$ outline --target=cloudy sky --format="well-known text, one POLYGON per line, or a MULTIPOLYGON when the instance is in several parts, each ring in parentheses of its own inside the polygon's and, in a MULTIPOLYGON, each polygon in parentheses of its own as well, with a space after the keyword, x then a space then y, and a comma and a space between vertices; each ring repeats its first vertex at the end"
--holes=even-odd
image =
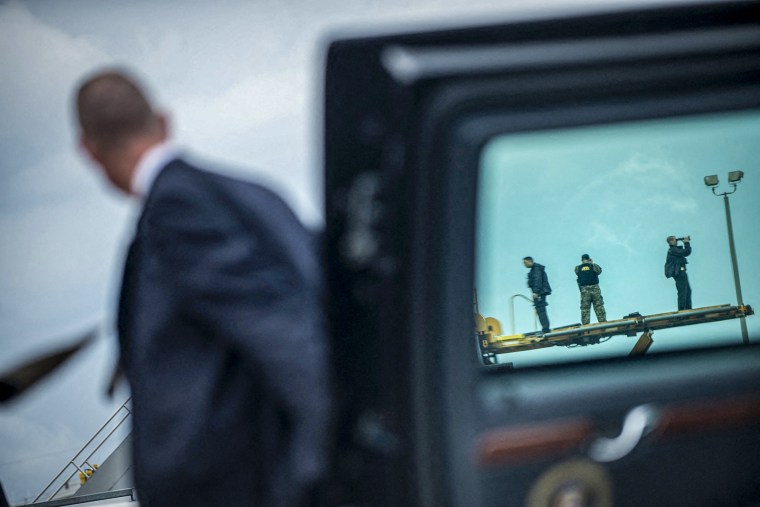
MULTIPOLYGON (((72 363, 15 404, 0 409, 0 480, 14 503, 33 497, 128 396, 124 389, 111 401, 101 394, 115 357, 111 325, 122 260, 136 211, 135 205, 111 190, 78 151, 71 116, 71 96, 78 81, 89 72, 104 65, 125 65, 141 77, 158 103, 170 113, 176 139, 197 154, 241 169, 247 177, 266 181, 278 189, 307 224, 317 227, 321 224, 321 172, 318 154, 320 84, 324 45, 328 33, 382 26, 395 30, 416 26, 490 21, 526 11, 561 10, 573 5, 620 4, 601 0, 509 0, 250 0, 192 1, 0 0, 0 283, 0 370, 68 342, 94 326, 101 331, 100 339, 72 363)), ((688 222, 667 230, 696 233, 696 224, 688 222)), ((600 255, 598 261, 611 265, 609 256, 600 255)), ((701 234, 695 244, 702 249, 701 234)), ((717 200, 711 204, 720 213, 717 200)))

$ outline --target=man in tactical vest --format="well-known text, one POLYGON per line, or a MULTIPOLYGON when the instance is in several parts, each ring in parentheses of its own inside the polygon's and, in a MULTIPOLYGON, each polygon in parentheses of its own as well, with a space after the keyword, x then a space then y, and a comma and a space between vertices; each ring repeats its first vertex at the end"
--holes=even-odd
POLYGON ((606 313, 603 299, 599 285, 599 279, 598 275, 602 273, 602 268, 592 260, 588 254, 583 254, 581 258, 581 264, 575 267, 575 273, 577 277, 577 282, 580 290, 581 300, 580 304, 581 314, 581 323, 585 325, 590 323, 590 309, 592 302, 598 322, 606 322, 606 313))
POLYGON ((532 257, 528 256, 523 259, 524 266, 530 269, 527 278, 527 283, 532 292, 534 305, 538 317, 542 327, 542 333, 548 333, 550 330, 548 317, 546 311, 547 302, 545 297, 551 294, 551 288, 543 265, 534 262, 532 257))
POLYGON ((690 243, 690 237, 677 238, 674 236, 667 236, 667 241, 669 248, 666 256, 665 271, 666 278, 673 278, 677 289, 678 297, 678 311, 683 310, 692 309, 691 290, 686 269, 687 260, 686 257, 690 255, 692 250, 690 243), (676 245, 679 240, 683 241, 683 246, 676 245))

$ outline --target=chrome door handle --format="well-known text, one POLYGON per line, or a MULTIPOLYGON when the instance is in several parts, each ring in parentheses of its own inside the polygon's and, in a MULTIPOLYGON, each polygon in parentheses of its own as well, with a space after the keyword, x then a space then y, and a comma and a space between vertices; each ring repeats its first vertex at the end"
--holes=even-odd
POLYGON ((611 462, 622 458, 631 452, 645 435, 652 431, 660 419, 660 412, 654 405, 646 404, 631 409, 625 417, 620 435, 614 438, 599 437, 591 443, 588 451, 589 457, 598 462, 611 462))

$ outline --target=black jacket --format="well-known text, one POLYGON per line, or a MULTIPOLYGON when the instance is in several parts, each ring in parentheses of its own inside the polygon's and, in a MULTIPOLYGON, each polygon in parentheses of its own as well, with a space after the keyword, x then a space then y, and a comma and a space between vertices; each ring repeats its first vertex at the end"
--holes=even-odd
POLYGON ((685 266, 688 262, 686 257, 690 255, 692 250, 690 243, 685 243, 684 246, 678 246, 676 245, 670 246, 667 252, 666 261, 664 268, 666 278, 670 278, 675 276, 681 272, 681 268, 685 266))
POLYGON ((551 288, 543 265, 534 262, 527 276, 528 286, 533 293, 540 295, 547 295, 551 294, 551 288))

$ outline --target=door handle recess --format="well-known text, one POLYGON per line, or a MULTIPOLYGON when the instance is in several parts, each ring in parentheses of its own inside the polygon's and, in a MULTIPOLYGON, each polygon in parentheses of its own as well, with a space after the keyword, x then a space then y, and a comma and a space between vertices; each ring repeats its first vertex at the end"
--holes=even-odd
POLYGON ((598 462, 610 462, 618 460, 630 453, 638 444, 644 436, 651 432, 660 420, 660 412, 653 404, 644 404, 631 409, 625 417, 620 435, 614 438, 599 437, 590 444, 588 451, 589 457, 598 462))

